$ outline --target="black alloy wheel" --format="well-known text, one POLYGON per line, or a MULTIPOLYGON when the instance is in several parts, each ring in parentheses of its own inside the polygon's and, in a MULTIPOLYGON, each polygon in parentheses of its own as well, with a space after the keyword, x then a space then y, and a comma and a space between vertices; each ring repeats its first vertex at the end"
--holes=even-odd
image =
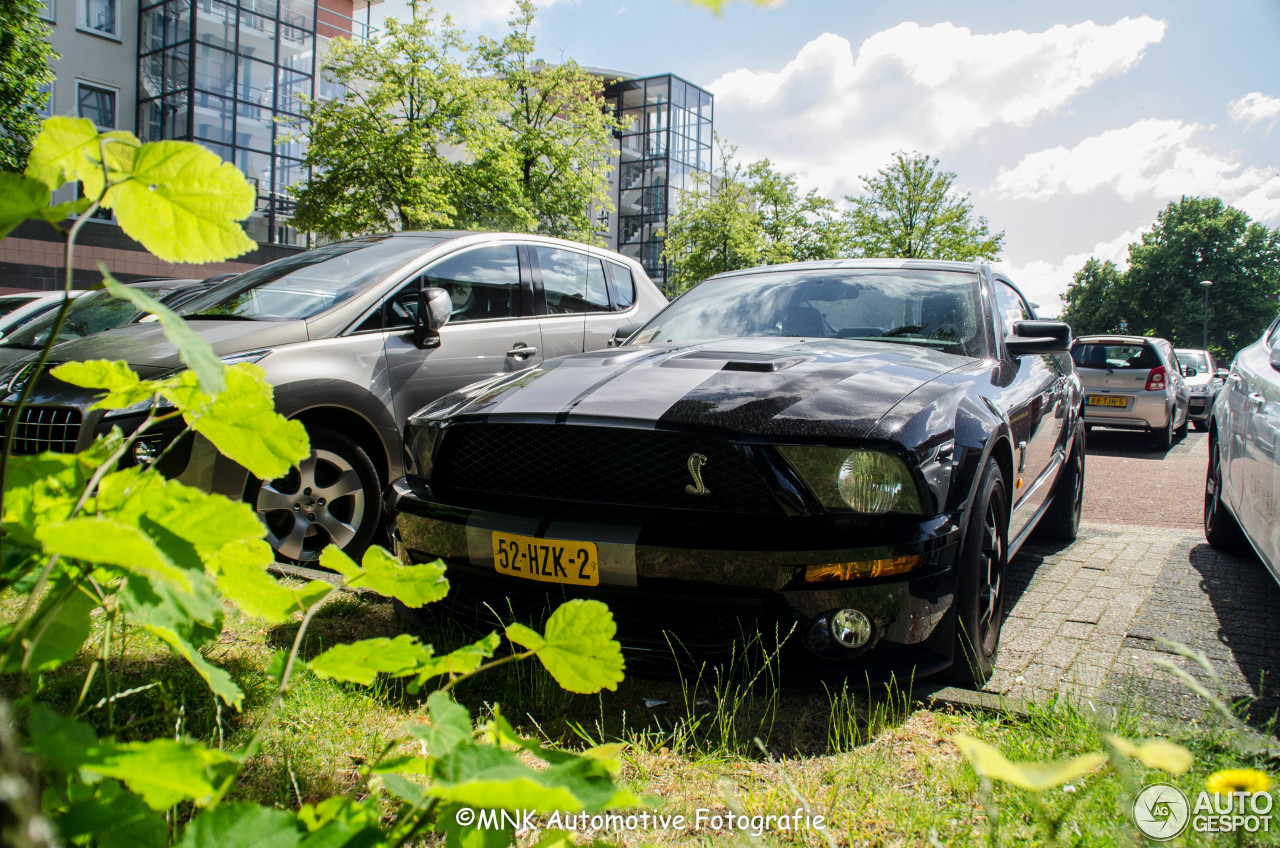
POLYGON ((1168 451, 1173 445, 1175 432, 1176 406, 1170 411, 1167 426, 1155 434, 1155 444, 1158 450, 1168 451))
POLYGON ((1001 471, 994 459, 989 459, 983 473, 977 494, 972 505, 964 544, 957 567, 956 611, 953 662, 950 678, 958 684, 980 688, 992 674, 1004 616, 1007 563, 1007 531, 1009 515, 1005 485, 1001 471))
POLYGON ((1223 485, 1221 472, 1219 447, 1216 439, 1211 438, 1205 488, 1204 505, 1204 526, 1206 539, 1213 548, 1226 552, 1239 553, 1246 549, 1247 541, 1240 526, 1223 501, 1222 494, 1223 485))

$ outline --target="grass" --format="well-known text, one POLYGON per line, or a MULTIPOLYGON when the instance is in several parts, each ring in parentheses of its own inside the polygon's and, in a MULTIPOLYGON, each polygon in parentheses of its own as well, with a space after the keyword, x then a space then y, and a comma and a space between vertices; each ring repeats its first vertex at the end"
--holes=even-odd
MULTIPOLYGON (((808 692, 779 690, 775 657, 749 649, 723 669, 690 671, 666 678, 631 676, 615 691, 587 697, 566 693, 535 663, 510 664, 458 688, 457 698, 479 716, 498 706, 518 728, 547 742, 572 747, 614 741, 627 742, 621 781, 667 815, 685 814, 690 829, 600 833, 620 845, 710 845, 730 836, 741 844, 839 845, 984 845, 992 818, 1002 844, 1042 843, 1033 800, 1024 791, 996 784, 987 791, 950 739, 958 732, 978 736, 1015 760, 1048 760, 1102 749, 1104 730, 1133 738, 1170 731, 1149 723, 1137 702, 1103 718, 1081 703, 1059 696, 1016 713, 990 713, 926 707, 912 697, 911 686, 845 686, 808 692), (770 829, 761 834, 693 826, 699 809, 755 815, 791 815, 799 808, 826 818, 826 831, 770 829)), ((382 680, 369 689, 303 676, 298 679, 236 791, 238 797, 291 809, 350 789, 360 781, 358 769, 400 736, 397 729, 417 715, 423 696, 410 695, 401 682, 382 680)), ((123 738, 170 736, 178 731, 229 749, 246 743, 272 692, 266 671, 274 653, 292 644, 297 625, 270 627, 230 609, 222 637, 207 652, 211 660, 228 669, 247 693, 243 713, 220 708, 197 676, 141 631, 126 629, 130 659, 111 668, 117 690, 140 689, 116 701, 112 726, 105 707, 92 707, 103 695, 100 675, 86 698, 88 721, 123 738)), ((1045 810, 1064 819, 1061 840, 1074 845, 1138 845, 1127 820, 1128 789, 1115 775, 1103 771, 1044 794, 1045 810)), ((338 643, 405 631, 390 604, 377 597, 346 595, 332 599, 315 617, 305 640, 304 657, 338 643)), ((1207 775, 1218 768, 1264 765, 1237 750, 1210 713, 1203 723, 1171 731, 1197 758, 1191 774, 1178 778, 1140 771, 1139 782, 1172 782, 1195 796, 1207 775)), ((45 678, 39 698, 63 709, 76 701, 90 656, 45 678)), ((461 629, 441 619, 424 638, 443 651, 471 640, 461 629)), ((0 595, 0 621, 13 616, 19 598, 0 595)), ((21 680, 0 680, 0 695, 21 696, 21 680)), ((1174 844, 1209 844, 1206 837, 1188 833, 1174 844)), ((415 746, 402 742, 398 753, 413 754, 415 746)))

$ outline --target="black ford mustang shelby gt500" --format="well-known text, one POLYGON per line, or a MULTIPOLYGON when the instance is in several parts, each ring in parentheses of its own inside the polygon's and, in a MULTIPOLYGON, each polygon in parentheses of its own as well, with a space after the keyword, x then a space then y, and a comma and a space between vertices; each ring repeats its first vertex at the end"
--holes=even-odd
POLYGON ((456 392, 419 411, 408 423, 411 474, 394 482, 387 497, 400 554, 414 561, 443 558, 453 587, 446 602, 457 614, 494 620, 546 612, 549 597, 599 597, 613 608, 622 644, 633 651, 724 650, 751 625, 787 635, 786 651, 823 670, 877 675, 914 666, 920 675, 949 668, 966 683, 989 676, 1005 609, 1007 563, 1033 529, 1071 540, 1079 524, 1084 465, 1081 389, 1069 353, 1071 333, 1065 324, 1040 320, 1010 281, 981 264, 904 260, 840 260, 758 268, 715 276, 692 288, 614 349, 563 358, 456 392))

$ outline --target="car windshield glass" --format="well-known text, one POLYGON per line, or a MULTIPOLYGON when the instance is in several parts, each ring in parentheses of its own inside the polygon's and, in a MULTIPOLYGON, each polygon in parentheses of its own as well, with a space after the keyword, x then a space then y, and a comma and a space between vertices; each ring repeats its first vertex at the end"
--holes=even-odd
POLYGON ((710 280, 698 285, 659 313, 634 338, 633 343, 694 343, 719 339, 762 336, 856 339, 924 346, 956 354, 978 357, 987 355, 984 326, 974 305, 978 302, 978 278, 973 272, 909 269, 806 269, 783 270, 710 280))
POLYGON ((354 240, 324 246, 262 266, 218 285, 186 304, 181 311, 188 317, 199 316, 253 320, 308 319, 347 301, 445 238, 415 237, 382 237, 354 240))
POLYGON ((1078 345, 1072 349, 1072 356, 1077 367, 1114 370, 1132 369, 1137 370, 1148 370, 1162 365, 1154 348, 1144 344, 1113 344, 1092 343, 1078 345))
POLYGON ((1181 363, 1184 367, 1196 370, 1200 374, 1204 374, 1208 372, 1209 368, 1207 357, 1205 353, 1200 351, 1177 351, 1176 354, 1181 363))
POLYGON ((27 305, 33 302, 32 298, 12 296, 10 297, 0 297, 0 316, 7 315, 19 308, 27 305))
MULTIPOLYGON (((131 322, 140 314, 131 302, 115 298, 105 288, 77 297, 69 306, 65 322, 58 334, 57 341, 63 342, 123 326, 131 322)), ((7 345, 43 347, 57 319, 58 311, 54 310, 30 322, 4 340, 7 345)), ((132 286, 137 290, 158 298, 167 288, 162 284, 151 286, 132 286)))

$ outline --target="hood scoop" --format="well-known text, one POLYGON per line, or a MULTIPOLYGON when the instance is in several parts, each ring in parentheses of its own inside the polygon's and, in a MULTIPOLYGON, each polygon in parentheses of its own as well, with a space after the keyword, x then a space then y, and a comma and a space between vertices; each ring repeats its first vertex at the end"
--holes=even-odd
POLYGON ((723 352, 711 350, 699 350, 673 357, 662 363, 660 367, 766 373, 775 373, 786 369, 805 361, 806 357, 794 354, 749 353, 745 352, 723 352))

